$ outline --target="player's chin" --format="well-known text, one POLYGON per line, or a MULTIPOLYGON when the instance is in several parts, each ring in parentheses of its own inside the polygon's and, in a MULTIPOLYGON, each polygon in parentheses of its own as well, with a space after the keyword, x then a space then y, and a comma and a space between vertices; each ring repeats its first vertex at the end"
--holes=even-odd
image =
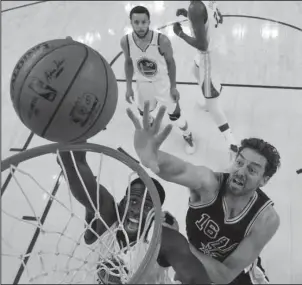
POLYGON ((124 223, 124 227, 127 233, 132 235, 137 233, 139 228, 139 220, 129 217, 127 217, 124 223))
POLYGON ((140 37, 144 37, 145 36, 147 31, 137 31, 136 34, 140 37))
POLYGON ((235 181, 231 180, 229 183, 230 189, 233 194, 235 194, 239 195, 243 193, 244 193, 245 187, 244 183, 240 184, 236 183, 235 181))

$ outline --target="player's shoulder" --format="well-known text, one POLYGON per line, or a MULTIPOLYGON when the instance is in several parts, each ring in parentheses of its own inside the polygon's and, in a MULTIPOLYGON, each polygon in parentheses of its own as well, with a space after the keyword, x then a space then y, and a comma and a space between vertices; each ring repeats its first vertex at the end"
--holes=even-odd
POLYGON ((121 37, 120 42, 121 45, 125 45, 126 44, 128 35, 126 33, 125 35, 121 37))
POLYGON ((217 172, 215 172, 211 169, 207 167, 203 166, 199 166, 198 169, 198 171, 201 178, 202 176, 202 181, 200 191, 204 192, 204 191, 215 194, 216 193, 219 191, 223 182, 224 177, 223 173, 217 172))
POLYGON ((123 36, 122 37, 120 41, 120 44, 122 48, 127 48, 128 42, 128 35, 130 34, 126 34, 123 36))
POLYGON ((191 20, 192 19, 196 19, 205 17, 207 12, 206 13, 206 8, 204 4, 200 1, 192 1, 189 6, 188 11, 191 20))
POLYGON ((274 205, 270 204, 261 212, 257 218, 251 231, 252 232, 256 233, 260 233, 263 231, 267 232, 268 235, 272 235, 276 232, 279 227, 280 223, 280 217, 276 210, 273 206, 274 205))
POLYGON ((159 39, 159 45, 162 47, 164 47, 168 45, 171 45, 171 42, 169 38, 165 34, 158 32, 157 32, 159 39))

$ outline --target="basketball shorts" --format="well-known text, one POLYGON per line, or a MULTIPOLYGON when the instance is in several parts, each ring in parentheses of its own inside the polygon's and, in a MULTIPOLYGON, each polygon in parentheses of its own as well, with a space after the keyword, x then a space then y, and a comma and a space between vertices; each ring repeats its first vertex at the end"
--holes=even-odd
POLYGON ((194 59, 194 63, 197 68, 198 68, 199 72, 199 79, 200 85, 202 81, 202 86, 203 94, 206 99, 215 98, 219 96, 220 94, 221 89, 221 85, 220 80, 217 73, 212 69, 211 58, 211 54, 209 53, 204 53, 198 52, 194 59))
POLYGON ((176 107, 176 103, 171 96, 170 91, 170 80, 168 76, 164 77, 155 81, 149 81, 143 80, 138 78, 136 82, 135 99, 139 109, 143 111, 144 109, 144 102, 150 101, 150 111, 153 111, 156 107, 158 102, 162 105, 166 106, 168 115, 169 114, 173 113, 176 107))

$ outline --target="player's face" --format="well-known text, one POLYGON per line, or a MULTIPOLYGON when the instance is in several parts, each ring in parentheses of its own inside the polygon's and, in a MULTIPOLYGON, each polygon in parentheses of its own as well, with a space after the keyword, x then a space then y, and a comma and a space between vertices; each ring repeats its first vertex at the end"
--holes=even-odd
POLYGON ((145 14, 133 14, 132 16, 131 23, 133 30, 139 38, 144 38, 148 32, 149 30, 150 21, 147 15, 145 14))
POLYGON ((131 235, 137 234, 138 228, 139 228, 140 218, 141 220, 142 218, 142 223, 141 228, 142 230, 144 228, 146 219, 149 212, 153 207, 153 203, 148 200, 147 199, 144 203, 143 213, 142 217, 141 219, 142 202, 143 204, 143 197, 133 196, 130 195, 130 201, 129 206, 125 220, 124 225, 126 232, 131 235))
POLYGON ((265 168, 267 161, 265 157, 259 154, 255 151, 249 148, 245 148, 238 154, 230 172, 230 176, 228 182, 228 189, 233 195, 240 196, 250 193, 260 187, 264 186, 269 178, 264 176, 265 168))

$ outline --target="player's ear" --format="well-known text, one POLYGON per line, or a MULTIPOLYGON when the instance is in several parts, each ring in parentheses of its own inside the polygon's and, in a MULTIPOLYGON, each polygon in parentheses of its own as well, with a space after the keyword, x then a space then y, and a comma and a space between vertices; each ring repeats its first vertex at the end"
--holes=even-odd
POLYGON ((260 183, 260 187, 262 187, 266 185, 270 178, 269 176, 264 176, 261 181, 260 183))

